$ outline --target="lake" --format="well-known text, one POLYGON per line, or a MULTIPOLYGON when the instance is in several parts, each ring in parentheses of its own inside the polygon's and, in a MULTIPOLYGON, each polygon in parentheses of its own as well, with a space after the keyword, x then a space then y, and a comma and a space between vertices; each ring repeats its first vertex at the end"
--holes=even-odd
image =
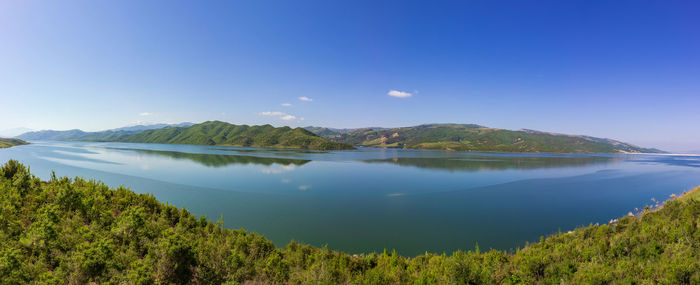
POLYGON ((139 193, 151 193, 158 199, 215 221, 222 218, 226 227, 241 228, 264 235, 281 247, 291 240, 353 253, 381 252, 384 248, 406 255, 417 255, 427 251, 439 253, 473 249, 476 244, 482 249, 510 250, 538 240, 542 236, 594 223, 603 223, 682 192, 700 184, 700 157, 690 155, 479 153, 418 150, 373 149, 367 148, 350 151, 313 151, 181 145, 76 142, 36 142, 30 145, 0 149, 0 162, 16 159, 30 166, 33 173, 46 180, 53 169, 58 176, 81 177, 101 180, 111 186, 124 185, 139 193))

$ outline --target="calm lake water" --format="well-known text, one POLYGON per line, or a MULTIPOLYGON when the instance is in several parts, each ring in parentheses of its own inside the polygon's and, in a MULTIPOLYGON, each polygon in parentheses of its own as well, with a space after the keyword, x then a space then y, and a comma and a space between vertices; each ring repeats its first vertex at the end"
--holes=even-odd
POLYGON ((140 193, 152 193, 158 199, 214 220, 223 217, 225 226, 261 233, 282 247, 291 240, 353 253, 360 253, 395 249, 404 255, 416 255, 426 251, 438 253, 472 249, 477 242, 481 248, 513 249, 542 236, 593 223, 603 223, 655 202, 651 199, 666 200, 672 192, 678 194, 700 184, 700 157, 656 155, 477 153, 436 151, 364 149, 352 151, 305 151, 182 145, 67 142, 37 142, 29 145, 0 150, 0 162, 16 159, 30 166, 33 173, 47 180, 52 169, 60 176, 95 178, 113 186, 125 185, 140 193))

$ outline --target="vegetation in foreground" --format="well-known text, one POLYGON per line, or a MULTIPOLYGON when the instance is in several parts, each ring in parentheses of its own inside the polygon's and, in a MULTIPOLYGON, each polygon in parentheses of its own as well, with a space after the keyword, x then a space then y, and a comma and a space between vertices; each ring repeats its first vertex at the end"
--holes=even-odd
POLYGON ((333 129, 313 127, 306 128, 330 140, 357 146, 418 149, 434 149, 464 151, 533 152, 572 153, 618 153, 622 152, 645 153, 657 153, 662 151, 655 149, 643 148, 614 140, 583 136, 566 135, 527 130, 516 131, 490 128, 472 124, 429 124, 412 127, 394 128, 370 128, 350 130, 344 129, 333 129))
POLYGON ((637 217, 623 217, 614 225, 592 225, 542 239, 512 253, 497 251, 458 251, 449 255, 428 253, 414 257, 403 257, 393 252, 352 255, 293 242, 280 249, 261 235, 223 228, 220 223, 213 223, 170 205, 161 204, 151 195, 137 194, 126 188, 111 189, 100 182, 53 177, 45 183, 31 174, 24 165, 12 160, 0 168, 0 284, 80 284, 89 282, 123 284, 221 284, 237 284, 249 281, 265 284, 504 284, 648 284, 653 283, 676 284, 700 284, 700 198, 697 192, 669 202, 662 208, 654 211, 646 210, 637 217))
POLYGON ((22 145, 28 144, 28 143, 20 139, 12 138, 0 138, 0 148, 8 148, 13 146, 22 145))

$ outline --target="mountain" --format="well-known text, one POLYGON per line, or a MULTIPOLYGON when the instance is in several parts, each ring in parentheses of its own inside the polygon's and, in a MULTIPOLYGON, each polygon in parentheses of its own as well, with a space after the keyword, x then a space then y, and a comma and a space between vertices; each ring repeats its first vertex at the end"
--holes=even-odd
POLYGON ((528 130, 521 130, 517 131, 493 128, 472 124, 427 124, 418 126, 394 128, 373 128, 357 129, 343 133, 327 131, 332 129, 313 127, 319 134, 333 141, 357 146, 395 148, 420 149, 434 149, 468 151, 530 152, 575 153, 661 153, 659 149, 643 148, 614 140, 587 136, 568 135, 528 130))
POLYGON ((270 125, 257 126, 235 125, 218 121, 212 121, 199 124, 185 123, 174 125, 161 124, 132 126, 97 132, 85 132, 77 129, 65 131, 50 130, 25 133, 16 137, 25 140, 94 141, 107 141, 213 145, 321 149, 350 149, 355 146, 417 149, 434 149, 468 151, 531 152, 573 153, 662 153, 657 149, 640 147, 611 139, 553 133, 524 129, 517 131, 493 128, 472 124, 428 124, 410 127, 392 128, 379 128, 339 129, 311 126, 293 129, 288 127, 276 128, 270 125))
POLYGON ((16 137, 24 140, 30 140, 28 141, 37 140, 71 140, 85 136, 90 133, 77 129, 70 130, 62 131, 50 130, 34 131, 25 133, 16 137))
POLYGON ((28 144, 28 143, 22 140, 14 138, 0 138, 0 148, 8 148, 14 146, 28 144))
MULTIPOLYGON (((359 130, 359 128, 350 128, 340 129, 336 128, 318 127, 312 126, 308 126, 303 128, 307 130, 320 136, 328 136, 342 134, 354 131, 359 130)), ((373 127, 371 128, 361 128, 364 129, 372 129, 381 130, 386 128, 373 127)))
POLYGON ((25 133, 16 137, 18 138, 30 141, 44 141, 42 140, 51 141, 110 141, 117 140, 123 137, 137 133, 139 131, 110 131, 112 130, 97 132, 87 132, 77 129, 63 131, 47 130, 25 133))
POLYGON ((155 143, 182 144, 211 145, 222 145, 252 147, 294 148, 327 150, 352 149, 353 147, 344 143, 332 142, 302 128, 281 127, 277 128, 270 125, 255 126, 241 125, 235 125, 219 121, 209 121, 187 127, 175 127, 153 130, 148 130, 116 140, 124 142, 155 143))
POLYGON ((77 129, 64 131, 47 130, 25 133, 17 137, 26 140, 32 141, 43 140, 70 141, 104 141, 154 143, 212 145, 291 148, 330 150, 331 149, 350 149, 354 147, 344 144, 330 141, 302 128, 293 129, 288 127, 276 128, 270 125, 257 126, 235 125, 218 121, 210 121, 201 124, 183 123, 175 125, 160 124, 156 125, 126 127, 97 132, 85 132, 77 129))
POLYGON ((189 123, 174 124, 164 124, 142 125, 131 126, 96 132, 87 132, 76 129, 64 131, 47 130, 30 132, 24 133, 18 136, 18 138, 31 141, 42 140, 67 141, 113 141, 121 139, 127 136, 141 132, 145 130, 158 129, 170 127, 182 127, 194 125, 193 123, 189 123))
POLYGON ((306 126, 308 127, 304 127, 304 129, 309 131, 320 136, 326 137, 343 133, 341 129, 337 129, 321 127, 306 126))

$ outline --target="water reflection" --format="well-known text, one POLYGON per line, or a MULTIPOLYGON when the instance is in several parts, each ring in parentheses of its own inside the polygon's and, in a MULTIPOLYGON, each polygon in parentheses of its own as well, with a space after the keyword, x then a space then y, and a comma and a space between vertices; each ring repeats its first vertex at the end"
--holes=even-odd
POLYGON ((84 154, 98 154, 93 152, 87 151, 80 151, 68 149, 58 149, 52 151, 42 152, 37 155, 48 160, 57 160, 79 161, 97 163, 103 164, 120 165, 121 163, 100 159, 85 157, 84 154))
POLYGON ((256 148, 234 147, 227 148, 210 148, 214 150, 229 151, 237 152, 260 153, 283 153, 288 154, 311 153, 318 154, 329 153, 329 151, 320 150, 300 149, 286 149, 264 148, 256 148))
POLYGON ((700 156, 694 156, 688 155, 690 156, 664 156, 650 157, 646 157, 642 159, 637 159, 636 162, 643 163, 656 163, 663 164, 671 166, 699 167, 700 167, 700 156))
POLYGON ((275 164, 287 166, 301 166, 311 161, 310 160, 264 157, 253 156, 235 155, 207 154, 201 153, 189 153, 173 151, 156 150, 136 149, 110 148, 113 149, 126 150, 148 155, 164 157, 180 160, 188 160, 210 167, 221 167, 233 164, 242 164, 240 165, 256 164, 269 166, 275 164))
POLYGON ((622 216, 637 207, 642 208, 653 198, 661 200, 673 193, 677 194, 700 184, 700 157, 659 155, 480 153, 362 148, 357 150, 320 152, 184 145, 153 144, 52 142, 0 149, 0 163, 14 158, 31 167, 32 171, 46 180, 53 169, 58 176, 80 177, 99 179, 111 186, 127 185, 139 193, 152 193, 159 200, 214 219, 223 217, 227 228, 241 228, 261 233, 281 247, 293 240, 352 253, 379 251, 392 248, 405 255, 472 249, 477 242, 481 248, 511 249, 538 240, 540 236, 622 216))
POLYGON ((475 171, 488 170, 527 169, 568 167, 585 166, 597 164, 608 164, 620 159, 619 157, 605 156, 565 157, 510 157, 476 156, 468 158, 418 157, 400 157, 385 159, 370 159, 362 161, 369 163, 388 163, 403 166, 410 166, 422 168, 433 169, 456 171, 475 171))

